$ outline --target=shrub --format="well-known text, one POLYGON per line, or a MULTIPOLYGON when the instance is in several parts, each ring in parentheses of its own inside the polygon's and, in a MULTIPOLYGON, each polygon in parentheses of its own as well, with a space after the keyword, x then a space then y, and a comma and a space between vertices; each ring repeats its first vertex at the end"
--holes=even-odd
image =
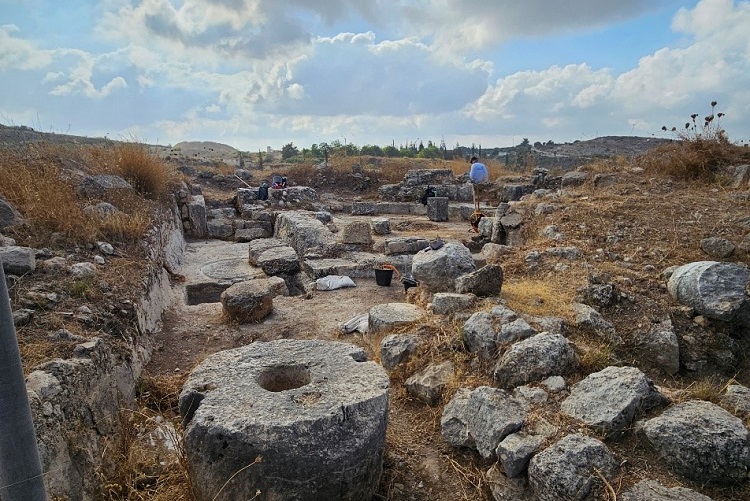
MULTIPOLYGON (((656 148, 638 158, 638 163, 648 173, 654 175, 666 175, 678 180, 713 182, 722 167, 750 161, 750 151, 730 142, 720 123, 724 113, 715 113, 716 101, 711 104, 711 113, 703 119, 702 126, 697 120, 698 114, 692 114, 681 131, 672 126, 671 130, 677 137, 677 141, 656 148)), ((661 130, 668 131, 666 126, 661 130)))
POLYGON ((31 226, 37 226, 39 230, 61 233, 68 237, 85 233, 86 229, 81 223, 85 218, 73 187, 61 178, 60 168, 45 159, 36 159, 32 162, 26 162, 23 156, 4 152, 0 166, 0 194, 16 207, 31 226))
POLYGON ((175 184, 176 174, 172 167, 157 157, 149 153, 145 146, 137 143, 122 143, 115 147, 116 160, 115 173, 126 179, 137 191, 148 198, 155 199, 160 199, 169 193, 175 184))

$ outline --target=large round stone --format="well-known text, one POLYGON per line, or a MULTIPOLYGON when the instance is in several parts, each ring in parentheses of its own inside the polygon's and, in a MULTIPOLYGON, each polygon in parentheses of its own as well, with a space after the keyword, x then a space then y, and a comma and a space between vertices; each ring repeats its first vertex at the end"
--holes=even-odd
POLYGON ((317 340, 279 340, 266 343, 257 343, 211 355, 191 373, 180 396, 180 410, 185 422, 185 443, 192 482, 200 501, 250 499, 260 490, 259 500, 369 500, 376 491, 381 473, 388 409, 388 377, 380 365, 367 361, 363 349, 350 344, 317 340))
POLYGON ((695 309, 699 314, 720 320, 730 321, 742 310, 747 298, 745 292, 750 276, 750 270, 739 264, 708 261, 690 263, 681 266, 674 271, 668 281, 668 290, 671 296, 679 302, 695 309))

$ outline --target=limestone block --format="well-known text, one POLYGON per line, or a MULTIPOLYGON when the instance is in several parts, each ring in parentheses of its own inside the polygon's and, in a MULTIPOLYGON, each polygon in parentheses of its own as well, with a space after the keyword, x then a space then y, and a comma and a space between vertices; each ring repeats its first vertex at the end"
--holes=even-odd
POLYGON ((370 316, 369 321, 369 330, 373 333, 388 330, 400 325, 405 325, 419 320, 424 316, 425 312, 419 307, 415 305, 407 303, 384 303, 371 308, 369 312, 370 316))
POLYGON ((251 280, 235 284, 226 289, 220 296, 223 312, 229 319, 236 320, 242 323, 255 322, 262 320, 272 312, 273 306, 273 294, 268 283, 261 280, 251 280))
POLYGON ((386 218, 373 218, 370 223, 371 223, 372 230, 375 235, 385 235, 391 233, 390 219, 386 218))
POLYGON ((750 275, 750 270, 737 264, 708 261, 688 263, 676 269, 672 274, 667 284, 670 295, 679 302, 695 309, 698 313, 719 320, 731 320, 736 316, 746 301, 745 291, 750 275))
POLYGON ((0 229, 18 225, 22 223, 23 219, 20 213, 8 202, 4 198, 0 197, 0 229))
POLYGON ((361 220, 363 221, 353 221, 345 225, 344 226, 341 232, 341 242, 344 244, 353 244, 370 245, 372 242, 372 233, 370 225, 367 221, 361 220))
POLYGON ((352 215, 356 216, 363 215, 372 215, 376 214, 376 204, 372 202, 356 201, 352 203, 352 215))
POLYGON ((456 292, 463 294, 470 293, 480 297, 496 296, 500 295, 503 281, 503 272, 501 266, 496 264, 491 264, 483 267, 478 270, 465 275, 461 276, 456 279, 456 292))
POLYGON ((208 229, 207 225, 205 200, 202 195, 192 195, 188 202, 188 220, 190 227, 192 236, 200 238, 205 238, 208 234, 208 229))
POLYGON ((300 263, 296 252, 292 247, 286 246, 281 247, 277 247, 267 250, 260 255, 257 260, 257 264, 267 275, 292 274, 300 271, 300 263))
POLYGON ((427 200, 427 216, 432 221, 441 222, 448 221, 448 215, 449 199, 446 197, 429 197, 427 200))
POLYGON ((472 294, 446 293, 435 293, 432 300, 432 313, 440 315, 450 315, 459 312, 469 311, 477 300, 476 296, 472 294))
POLYGON ((384 368, 388 370, 392 370, 400 364, 407 360, 416 350, 419 344, 419 337, 415 335, 391 335, 384 337, 381 343, 381 362, 384 368))
POLYGON ((421 285, 434 292, 455 292, 455 279, 462 275, 475 271, 474 261, 470 250, 459 242, 449 242, 436 250, 424 250, 415 254, 412 264, 412 275, 421 285))
POLYGON ((447 361, 436 365, 430 365, 420 372, 408 378, 405 383, 406 390, 413 397, 429 405, 435 405, 440 401, 443 391, 455 374, 455 367, 451 361, 447 361))
POLYGON ((232 221, 230 219, 220 218, 218 219, 212 219, 207 221, 207 230, 209 238, 228 239, 234 235, 234 229, 232 221))
POLYGON ((248 262, 252 265, 257 266, 258 257, 267 250, 279 247, 287 246, 287 243, 280 239, 274 238, 267 238, 265 239, 256 239, 251 241, 248 246, 249 254, 248 262))
POLYGON ((3 269, 7 274, 20 275, 34 271, 36 267, 35 251, 33 248, 17 246, 9 246, 5 247, 0 247, 0 260, 2 263, 3 269))
POLYGON ((237 242, 249 242, 258 239, 268 238, 270 235, 265 229, 261 228, 245 228, 243 229, 236 229, 234 236, 234 240, 237 242))

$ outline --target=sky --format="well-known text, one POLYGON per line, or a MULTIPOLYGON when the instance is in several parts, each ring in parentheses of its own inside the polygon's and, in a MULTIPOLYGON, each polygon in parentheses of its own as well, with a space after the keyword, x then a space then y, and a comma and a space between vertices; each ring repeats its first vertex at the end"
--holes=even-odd
POLYGON ((40 131, 172 145, 182 141, 216 141, 247 151, 278 149, 291 142, 300 149, 324 142, 363 145, 445 144, 488 148, 512 146, 526 140, 568 142, 609 135, 671 137, 661 126, 682 128, 692 113, 711 114, 711 101, 718 101, 716 111, 725 113, 721 124, 733 142, 750 140, 750 1, 723 0, 279 0, 0 0, 0 124, 28 126, 40 131))

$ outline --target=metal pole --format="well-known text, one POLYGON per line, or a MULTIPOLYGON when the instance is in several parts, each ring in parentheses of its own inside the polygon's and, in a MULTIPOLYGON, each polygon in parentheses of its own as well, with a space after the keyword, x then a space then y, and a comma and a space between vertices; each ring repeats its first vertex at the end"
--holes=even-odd
POLYGON ((0 261, 0 498, 4 501, 47 501, 42 470, 25 382, 4 271, 0 261))

